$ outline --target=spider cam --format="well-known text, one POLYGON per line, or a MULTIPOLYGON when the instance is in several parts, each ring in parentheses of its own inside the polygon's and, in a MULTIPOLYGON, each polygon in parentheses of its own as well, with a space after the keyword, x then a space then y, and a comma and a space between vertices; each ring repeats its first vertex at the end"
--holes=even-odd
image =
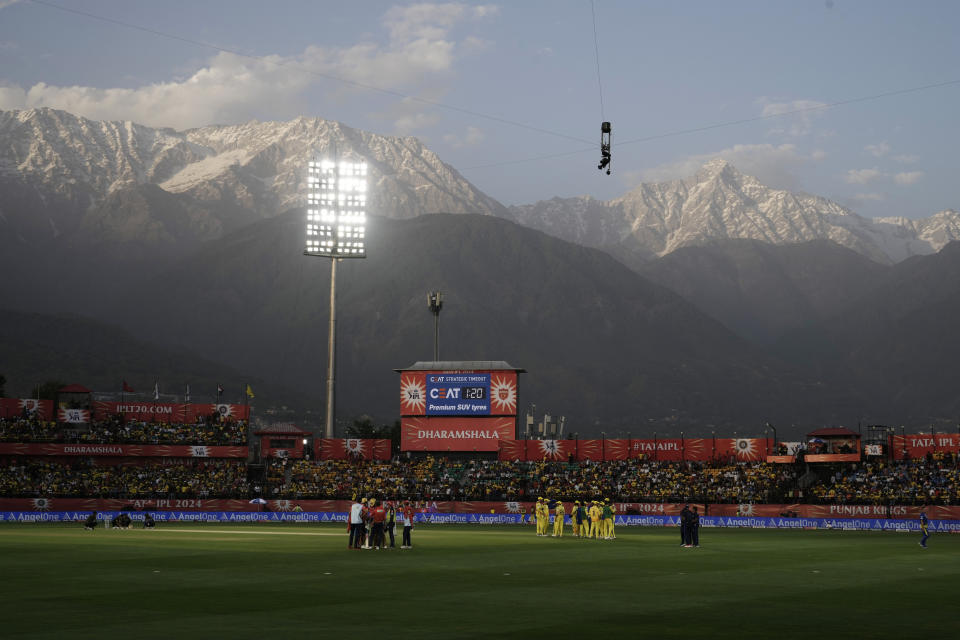
POLYGON ((598 165, 599 170, 606 169, 606 174, 611 175, 611 150, 612 128, 610 122, 603 122, 601 126, 601 159, 598 165))

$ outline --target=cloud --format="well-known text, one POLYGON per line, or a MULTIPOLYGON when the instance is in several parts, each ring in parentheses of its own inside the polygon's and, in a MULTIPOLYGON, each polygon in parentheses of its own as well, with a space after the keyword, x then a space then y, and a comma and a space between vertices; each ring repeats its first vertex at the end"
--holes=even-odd
POLYGON ((468 126, 465 133, 461 136, 454 134, 445 134, 442 140, 454 148, 460 148, 474 146, 482 142, 485 136, 481 130, 473 126, 468 126))
POLYGON ((853 198, 855 200, 865 202, 873 201, 873 202, 886 200, 884 194, 873 192, 868 193, 859 193, 854 195, 853 198))
POLYGON ((778 123, 769 133, 797 137, 809 135, 813 130, 813 121, 822 114, 825 103, 814 100, 803 99, 786 102, 774 102, 763 96, 757 101, 762 105, 761 116, 775 118, 778 123))
POLYGON ((393 42, 411 42, 419 40, 439 40, 445 38, 452 27, 461 21, 487 18, 496 15, 500 9, 494 5, 483 5, 471 7, 461 3, 436 4, 431 2, 404 6, 395 6, 388 10, 383 19, 383 23, 387 28, 393 42))
POLYGON ((894 175, 894 182, 899 185, 911 185, 916 183, 925 175, 923 171, 915 171, 913 172, 902 172, 894 175))
POLYGON ((886 155, 890 151, 890 147, 885 141, 879 143, 875 145, 868 145, 864 148, 867 152, 876 157, 882 157, 886 155))
MULTIPOLYGON (((221 51, 188 77, 134 88, 101 88, 85 86, 57 86, 39 83, 27 88, 11 85, 0 87, 0 109, 57 108, 97 120, 130 120, 152 126, 167 126, 182 129, 217 123, 241 122, 267 114, 276 118, 290 118, 304 111, 304 95, 313 86, 341 99, 351 99, 358 91, 371 92, 368 87, 427 96, 436 101, 443 96, 461 49, 476 50, 484 41, 466 38, 462 47, 450 32, 457 24, 495 15, 498 9, 487 5, 473 7, 462 4, 420 4, 388 9, 382 21, 388 36, 386 43, 364 42, 343 48, 310 46, 297 55, 250 58, 221 51), (340 82, 333 78, 342 78, 356 84, 340 82)), ((436 121, 423 114, 423 102, 402 99, 391 106, 393 125, 403 134, 436 121)))
POLYGON ((844 179, 848 184, 866 184, 883 176, 883 172, 876 168, 870 169, 848 170, 848 171, 844 179))
POLYGON ((411 113, 397 116, 393 122, 394 127, 399 134, 404 135, 408 135, 415 131, 434 125, 440 120, 439 116, 433 112, 426 112, 421 110, 411 113))
POLYGON ((893 156, 893 159, 898 162, 906 164, 914 164, 918 162, 920 158, 916 155, 911 155, 903 154, 901 155, 893 156))
POLYGON ((297 105, 299 96, 312 80, 307 74, 278 69, 275 63, 284 61, 276 56, 266 59, 254 60, 220 52, 207 66, 181 82, 156 83, 134 89, 116 88, 104 89, 80 86, 61 87, 38 83, 26 90, 11 86, 0 92, 0 109, 53 107, 94 119, 107 120, 133 120, 147 125, 186 128, 219 122, 243 121, 259 111, 270 111, 278 104, 297 105))
POLYGON ((12 5, 17 3, 21 1, 19 0, 0 0, 0 10, 1 10, 12 5))
POLYGON ((791 144, 774 145, 768 144, 743 145, 730 147, 713 153, 694 155, 678 161, 639 171, 626 174, 629 187, 639 182, 659 182, 685 178, 693 175, 708 161, 717 158, 722 158, 737 168, 742 173, 756 177, 764 184, 775 188, 796 189, 798 184, 795 171, 811 159, 798 152, 796 146, 791 144))

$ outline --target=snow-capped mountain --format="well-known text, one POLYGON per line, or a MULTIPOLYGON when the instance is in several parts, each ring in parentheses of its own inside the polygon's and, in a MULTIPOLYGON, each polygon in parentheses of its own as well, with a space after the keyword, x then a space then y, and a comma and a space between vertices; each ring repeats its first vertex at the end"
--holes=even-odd
POLYGON ((212 126, 181 132, 170 129, 154 129, 129 122, 95 122, 60 110, 42 109, 0 112, 0 188, 5 196, 0 206, 0 227, 8 228, 2 235, 30 244, 66 234, 151 243, 187 235, 201 241, 221 236, 223 231, 304 204, 305 162, 315 154, 334 153, 367 160, 371 179, 370 212, 386 217, 405 218, 436 212, 506 214, 504 207, 474 187, 416 138, 379 136, 318 118, 301 117, 287 122, 253 122, 230 126, 212 126))
POLYGON ((825 198, 766 187, 755 178, 742 174, 725 160, 709 161, 696 175, 686 179, 661 183, 642 184, 620 198, 601 202, 589 197, 555 199, 510 208, 513 217, 520 223, 577 243, 608 249, 619 255, 632 254, 642 258, 662 256, 682 247, 703 245, 715 240, 736 238, 758 240, 777 245, 828 239, 880 262, 895 263, 913 255, 934 253, 952 240, 960 238, 960 211, 946 210, 922 221, 899 218, 865 218, 825 198))
POLYGON ((252 222, 272 217, 305 201, 305 162, 315 154, 365 158, 369 165, 371 185, 369 212, 383 217, 407 219, 427 213, 477 213, 507 217, 571 242, 602 248, 633 265, 687 246, 700 246, 719 239, 752 239, 780 245, 827 238, 882 263, 895 263, 913 255, 933 253, 960 236, 960 212, 947 210, 925 219, 865 218, 825 198, 770 188, 721 160, 711 161, 689 179, 640 185, 620 198, 604 202, 588 197, 549 200, 508 209, 478 189, 415 138, 382 136, 318 118, 301 117, 287 122, 255 122, 182 131, 150 128, 130 122, 93 121, 62 111, 44 108, 0 113, 0 242, 27 247, 53 239, 78 249, 108 245, 138 252, 145 248, 187 250, 252 222))

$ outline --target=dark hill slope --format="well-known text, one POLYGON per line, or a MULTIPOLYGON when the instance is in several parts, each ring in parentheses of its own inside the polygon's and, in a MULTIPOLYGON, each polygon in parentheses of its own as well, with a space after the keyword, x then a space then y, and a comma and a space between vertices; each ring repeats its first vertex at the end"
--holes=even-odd
POLYGON ((752 240, 722 240, 700 247, 682 248, 637 269, 638 273, 674 291, 745 338, 761 344, 769 344, 785 333, 839 314, 852 301, 878 286, 891 269, 828 240, 816 240, 798 244, 779 246, 752 240))
MULTIPOLYGON (((398 378, 392 369, 432 358, 433 325, 426 303, 426 292, 439 289, 447 296, 441 319, 441 359, 502 359, 530 371, 521 381, 521 408, 532 402, 556 415, 567 415, 570 431, 597 432, 605 428, 675 430, 718 423, 737 424, 797 415, 805 402, 789 378, 757 350, 674 294, 645 280, 600 251, 580 247, 495 217, 439 214, 402 221, 372 218, 368 229, 368 259, 343 261, 338 270, 338 416, 367 413, 390 420, 398 414, 398 378)), ((301 256, 303 213, 294 211, 247 227, 211 244, 129 299, 124 317, 139 332, 178 343, 290 387, 314 392, 317 412, 323 408, 329 290, 329 260, 301 256)))

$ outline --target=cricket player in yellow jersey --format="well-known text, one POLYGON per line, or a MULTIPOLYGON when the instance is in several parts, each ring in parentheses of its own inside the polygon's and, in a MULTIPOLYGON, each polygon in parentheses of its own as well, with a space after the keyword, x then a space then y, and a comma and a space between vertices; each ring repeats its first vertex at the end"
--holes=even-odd
POLYGON ((615 527, 615 519, 617 511, 614 503, 610 502, 609 506, 611 514, 609 519, 608 532, 610 539, 616 539, 614 525, 615 527))
POLYGON ((579 500, 575 500, 573 504, 571 511, 571 517, 572 533, 575 538, 579 536, 578 514, 579 504, 579 500))
POLYGON ((600 538, 600 529, 601 511, 596 501, 594 501, 589 509, 590 525, 590 529, 587 535, 588 538, 600 538))
POLYGON ((554 511, 555 517, 552 537, 562 537, 564 524, 565 513, 565 506, 561 500, 557 500, 554 511))
POLYGON ((537 498, 536 514, 537 518, 537 535, 539 536, 546 535, 547 528, 543 524, 543 498, 537 498))
POLYGON ((601 507, 602 517, 602 535, 604 539, 612 539, 613 523, 613 517, 614 513, 612 505, 609 498, 605 498, 601 507))

